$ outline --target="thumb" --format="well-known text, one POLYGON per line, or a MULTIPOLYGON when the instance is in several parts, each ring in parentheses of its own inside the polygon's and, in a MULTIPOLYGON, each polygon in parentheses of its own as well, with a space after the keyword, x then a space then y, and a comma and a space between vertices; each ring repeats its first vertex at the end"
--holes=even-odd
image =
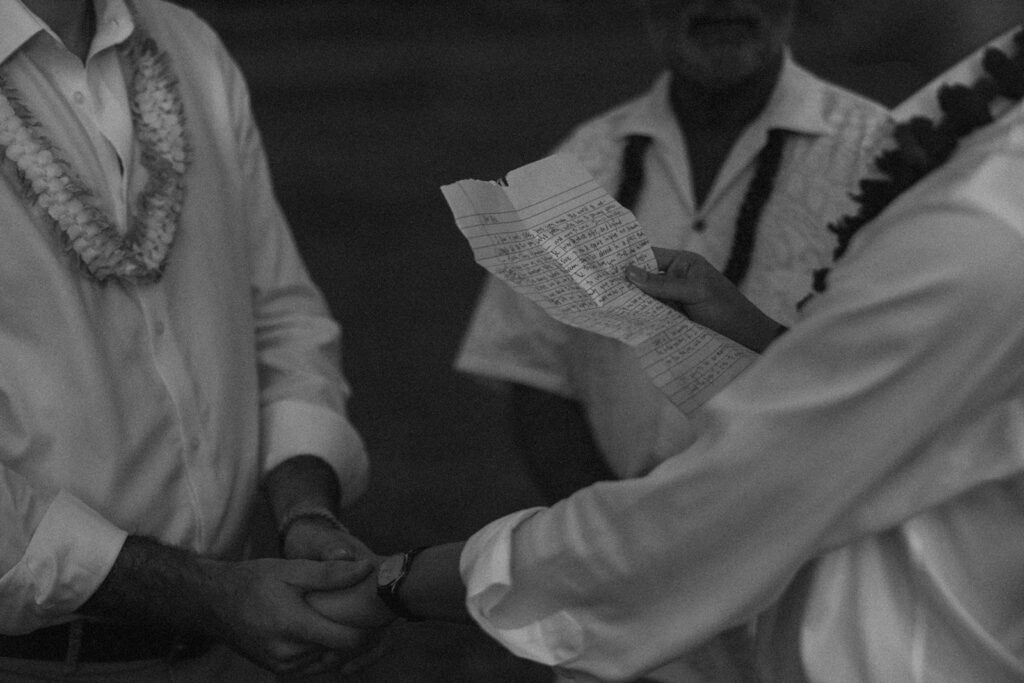
POLYGON ((696 288, 686 279, 679 279, 681 275, 685 278, 685 273, 681 274, 676 271, 671 274, 659 273, 653 273, 632 265, 627 267, 626 272, 627 279, 642 291, 652 297, 685 304, 690 303, 697 298, 696 288))

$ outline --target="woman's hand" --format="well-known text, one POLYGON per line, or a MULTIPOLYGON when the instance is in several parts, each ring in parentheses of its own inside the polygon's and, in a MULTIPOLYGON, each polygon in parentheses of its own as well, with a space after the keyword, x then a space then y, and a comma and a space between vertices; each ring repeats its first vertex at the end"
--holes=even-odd
POLYGON ((653 248, 658 265, 664 272, 652 273, 632 265, 626 269, 627 279, 647 294, 668 304, 695 322, 719 333, 759 353, 763 351, 785 328, 762 312, 703 257, 691 252, 653 248))

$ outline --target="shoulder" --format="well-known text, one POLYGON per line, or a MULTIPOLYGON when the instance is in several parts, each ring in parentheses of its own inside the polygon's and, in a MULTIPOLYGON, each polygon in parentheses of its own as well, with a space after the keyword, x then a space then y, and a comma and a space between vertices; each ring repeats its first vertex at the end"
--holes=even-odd
POLYGON ((161 47, 171 53, 177 61, 206 62, 207 68, 212 57, 217 63, 228 61, 227 52, 220 38, 212 27, 192 10, 166 0, 135 0, 135 6, 144 27, 157 41, 161 47))
POLYGON ((616 175, 625 140, 629 133, 625 125, 636 113, 646 106, 650 93, 644 93, 605 111, 575 126, 557 147, 558 151, 574 155, 588 171, 600 182, 616 175))
POLYGON ((192 10, 168 0, 135 0, 134 5, 143 20, 151 30, 161 27, 168 30, 182 30, 188 33, 203 36, 215 35, 212 28, 192 10))
POLYGON ((795 64, 792 89, 794 93, 803 93, 799 98, 806 116, 813 116, 814 126, 820 129, 820 134, 805 138, 801 162, 808 172, 819 173, 845 198, 858 180, 870 172, 874 158, 891 137, 892 121, 890 110, 882 104, 819 77, 795 64))
POLYGON ((200 107, 206 110, 206 116, 216 117, 235 114, 247 108, 248 91, 245 76, 215 30, 195 12, 166 0, 135 0, 139 22, 170 60, 183 95, 192 107, 200 107))
POLYGON ((954 281, 960 300, 982 307, 997 309, 1005 297, 1017 305, 1024 300, 1018 293, 1024 289, 1024 195, 1020 190, 1019 178, 1024 176, 1024 120, 1000 122, 962 142, 961 147, 947 163, 922 180, 898 199, 873 223, 865 227, 863 251, 882 251, 908 255, 900 267, 911 268, 917 263, 929 273, 918 273, 919 280, 954 281))
POLYGON ((597 139, 605 139, 621 135, 624 122, 646 104, 650 93, 645 93, 604 111, 592 117, 573 127, 563 144, 570 145, 584 145, 597 139))
POLYGON ((838 128, 854 128, 864 134, 870 134, 885 127, 891 121, 891 110, 882 104, 815 75, 810 74, 820 93, 821 112, 823 119, 838 128))

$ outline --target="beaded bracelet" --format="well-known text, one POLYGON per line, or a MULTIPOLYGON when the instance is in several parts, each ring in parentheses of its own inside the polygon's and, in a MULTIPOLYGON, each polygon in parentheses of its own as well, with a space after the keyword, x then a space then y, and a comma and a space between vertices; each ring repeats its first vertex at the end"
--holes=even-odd
POLYGON ((347 528, 341 523, 337 516, 326 507, 321 505, 314 505, 310 506, 300 505, 294 507, 288 511, 279 523, 277 529, 279 538, 283 541, 291 527, 294 523, 302 519, 319 519, 327 522, 333 527, 338 530, 347 532, 347 528))

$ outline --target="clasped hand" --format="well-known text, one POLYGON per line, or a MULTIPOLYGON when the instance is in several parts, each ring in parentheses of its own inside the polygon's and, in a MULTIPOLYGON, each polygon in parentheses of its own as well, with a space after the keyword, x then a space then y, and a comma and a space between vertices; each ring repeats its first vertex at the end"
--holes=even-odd
POLYGON ((285 558, 315 560, 329 562, 341 560, 357 563, 368 563, 371 569, 365 575, 342 586, 317 588, 304 593, 305 603, 322 616, 343 627, 353 635, 352 646, 334 650, 323 658, 320 669, 345 663, 365 665, 379 654, 382 630, 396 619, 376 595, 375 569, 383 558, 376 555, 360 540, 344 529, 339 530, 316 519, 300 521, 292 525, 286 538, 282 539, 282 551, 285 558))
POLYGON ((751 302, 724 276, 703 257, 692 252, 653 248, 657 263, 662 272, 652 273, 633 265, 627 266, 626 278, 648 295, 663 301, 696 322, 725 336, 757 352, 761 352, 786 328, 765 314, 751 302))
MULTIPOLYGON (((337 590, 317 590, 306 594, 306 601, 320 613, 336 622, 357 628, 376 629, 390 624, 396 618, 377 597, 375 572, 371 572, 360 580, 337 590)), ((376 555, 361 541, 346 530, 338 530, 314 520, 294 524, 284 542, 284 557, 330 561, 337 560, 368 561, 375 569, 383 558, 376 555)))
POLYGON ((369 662, 379 650, 383 628, 395 619, 376 596, 375 570, 381 559, 348 532, 316 520, 296 522, 283 540, 284 559, 267 558, 241 562, 201 561, 207 579, 206 610, 200 618, 203 629, 262 666, 278 674, 309 675, 369 662))

